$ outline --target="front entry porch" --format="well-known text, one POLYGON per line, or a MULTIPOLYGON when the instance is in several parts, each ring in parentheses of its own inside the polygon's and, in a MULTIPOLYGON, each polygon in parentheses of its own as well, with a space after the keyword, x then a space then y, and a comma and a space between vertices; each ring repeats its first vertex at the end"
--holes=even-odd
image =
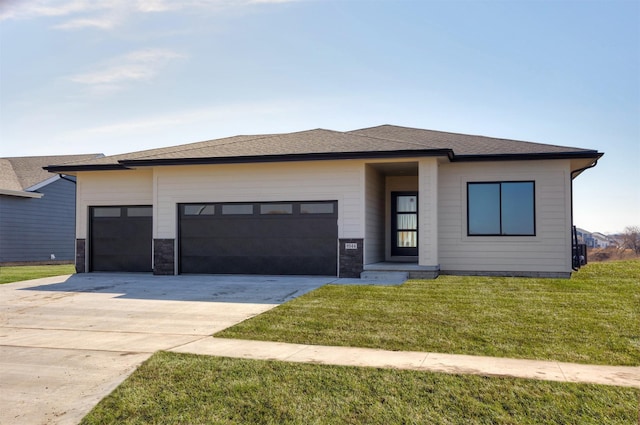
POLYGON ((438 276, 440 268, 438 260, 438 160, 434 158, 422 158, 417 161, 373 161, 366 164, 365 171, 365 229, 362 276, 372 277, 377 274, 404 273, 410 278, 434 279, 438 276))

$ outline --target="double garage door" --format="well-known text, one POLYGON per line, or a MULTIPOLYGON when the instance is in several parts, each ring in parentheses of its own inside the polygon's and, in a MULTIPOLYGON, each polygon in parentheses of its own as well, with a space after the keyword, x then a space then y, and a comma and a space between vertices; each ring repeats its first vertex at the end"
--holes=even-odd
POLYGON ((337 201, 318 202, 229 203, 179 204, 179 273, 252 274, 337 275, 337 201))
MULTIPOLYGON (((178 252, 179 272, 211 274, 337 275, 337 240, 338 236, 337 217, 337 201, 313 202, 233 203, 214 203, 180 204, 178 208, 178 252)), ((120 271, 133 272, 150 271, 152 267, 152 206, 110 206, 90 208, 90 271, 120 271)))

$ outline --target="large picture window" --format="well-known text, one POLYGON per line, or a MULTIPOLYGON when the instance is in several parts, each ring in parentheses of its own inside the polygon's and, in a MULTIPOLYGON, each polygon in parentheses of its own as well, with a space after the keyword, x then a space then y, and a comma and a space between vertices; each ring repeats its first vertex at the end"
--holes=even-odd
POLYGON ((518 181, 516 182, 481 182, 467 183, 467 232, 469 236, 535 236, 535 185, 533 181, 518 181))

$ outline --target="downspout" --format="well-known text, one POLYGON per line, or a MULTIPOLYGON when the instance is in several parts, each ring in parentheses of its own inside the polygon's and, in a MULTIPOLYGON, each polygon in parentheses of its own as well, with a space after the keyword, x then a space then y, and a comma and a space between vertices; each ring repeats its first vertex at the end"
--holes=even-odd
MULTIPOLYGON (((580 173, 586 170, 594 167, 597 165, 598 159, 596 159, 591 165, 575 170, 571 172, 570 191, 570 201, 571 227, 570 225, 571 231, 571 237, 572 241, 571 246, 572 246, 571 251, 571 262, 573 271, 578 271, 580 267, 576 267, 573 258, 574 237, 575 233, 574 229, 573 206, 573 186, 574 174, 580 173)), ((575 238, 575 246, 577 246, 577 235, 575 238)))

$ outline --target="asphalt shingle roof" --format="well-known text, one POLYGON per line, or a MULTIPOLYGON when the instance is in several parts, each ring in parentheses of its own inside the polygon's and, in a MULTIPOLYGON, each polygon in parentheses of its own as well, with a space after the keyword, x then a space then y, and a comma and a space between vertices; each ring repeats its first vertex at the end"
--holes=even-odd
MULTIPOLYGON (((431 153, 457 159, 511 155, 578 154, 597 157, 601 154, 593 150, 471 135, 460 134, 387 125, 345 132, 319 129, 290 133, 258 135, 243 135, 188 144, 104 157, 73 163, 83 169, 137 165, 189 163, 200 160, 211 160, 224 161, 232 158, 236 160, 274 157, 280 160, 287 157, 322 155, 338 157, 342 154, 376 154, 411 152, 431 153)), ((61 170, 65 167, 54 167, 61 170)))
POLYGON ((453 149, 455 156, 480 155, 536 154, 545 153, 587 152, 591 150, 586 149, 506 139, 482 136, 453 133, 388 125, 381 126, 351 131, 350 133, 389 140, 393 140, 416 144, 428 149, 453 149))
POLYGON ((55 175, 43 169, 43 167, 53 164, 66 164, 80 161, 83 162, 104 155, 100 154, 85 154, 81 155, 38 156, 24 157, 16 157, 0 158, 0 189, 19 191, 23 191, 54 176, 55 175))

